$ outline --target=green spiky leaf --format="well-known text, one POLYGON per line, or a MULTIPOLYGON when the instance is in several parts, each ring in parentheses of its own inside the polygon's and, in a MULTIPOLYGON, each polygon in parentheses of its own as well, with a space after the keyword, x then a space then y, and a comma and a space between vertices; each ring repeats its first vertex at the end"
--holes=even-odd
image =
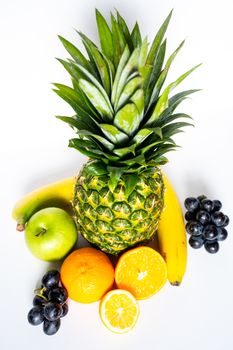
POLYGON ((140 154, 141 155, 137 155, 137 156, 126 160, 122 160, 121 163, 122 164, 129 166, 127 167, 131 167, 136 164, 137 164, 145 166, 145 161, 146 163, 144 155, 140 154))
POLYGON ((172 11, 171 11, 163 23, 156 35, 154 39, 147 58, 146 64, 149 68, 149 69, 145 78, 145 81, 150 78, 150 76, 153 66, 155 60, 158 52, 159 50, 160 45, 162 41, 166 31, 172 15, 172 11))
POLYGON ((136 186, 140 180, 140 177, 136 174, 130 174, 128 175, 124 175, 122 176, 125 184, 125 195, 128 197, 134 190, 136 186))
POLYGON ((102 131, 105 135, 110 141, 111 142, 117 145, 124 143, 129 139, 127 135, 123 132, 122 132, 113 125, 109 124, 100 124, 100 127, 102 131))
POLYGON ((113 15, 111 15, 112 31, 113 49, 113 61, 116 68, 117 68, 121 57, 127 43, 118 23, 113 15))
MULTIPOLYGON (((137 108, 139 114, 139 118, 140 122, 141 122, 143 118, 144 108, 144 93, 143 89, 138 89, 133 95, 130 99, 135 105, 137 108)), ((136 127, 140 126, 136 124, 136 127)))
POLYGON ((120 29, 124 36, 126 42, 131 52, 132 50, 133 52, 133 44, 129 29, 125 21, 119 13, 117 10, 117 21, 120 29))
MULTIPOLYGON (((159 76, 157 78, 156 82, 153 86, 152 92, 150 92, 150 100, 147 107, 147 110, 152 106, 155 101, 157 104, 157 100, 159 96, 159 94, 164 83, 170 68, 173 61, 184 44, 184 41, 182 41, 180 45, 178 47, 170 56, 167 61, 163 70, 159 76)), ((153 71, 152 70, 151 77, 152 78, 153 71)))
POLYGON ((185 122, 175 122, 177 123, 172 123, 167 125, 162 128, 162 130, 164 137, 168 138, 181 131, 181 128, 188 126, 193 126, 192 124, 185 122))
POLYGON ((86 47, 88 47, 90 53, 95 63, 97 69, 99 73, 102 83, 103 86, 108 95, 110 95, 111 84, 110 79, 108 66, 102 55, 97 48, 90 39, 83 34, 79 33, 86 47))
POLYGON ((116 148, 113 152, 121 158, 125 157, 127 155, 131 154, 135 155, 135 150, 136 144, 133 144, 133 145, 121 148, 116 148))
POLYGON ((147 58, 148 46, 149 46, 148 42, 147 37, 143 40, 141 47, 140 46, 139 58, 138 63, 139 71, 145 66, 147 58))
POLYGON ((136 48, 133 52, 129 58, 122 71, 116 86, 113 87, 117 90, 115 91, 114 92, 114 96, 113 103, 116 109, 116 107, 120 98, 121 93, 123 90, 128 78, 132 72, 138 68, 139 58, 140 51, 139 48, 136 48))
POLYGON ((107 23, 105 19, 100 12, 96 9, 96 18, 98 30, 100 41, 102 51, 105 56, 111 61, 113 61, 114 54, 113 45, 112 34, 107 23))
POLYGON ((121 167, 107 166, 107 169, 109 173, 110 177, 108 185, 111 191, 114 192, 115 189, 121 176, 127 169, 127 167, 121 167))
POLYGON ((85 173, 88 175, 99 176, 106 175, 108 173, 107 169, 106 164, 100 161, 89 162, 85 167, 85 173))
POLYGON ((140 30, 137 22, 136 22, 131 34, 131 38, 133 43, 134 48, 140 47, 142 42, 142 40, 140 30))
POLYGON ((114 149, 114 145, 103 137, 99 135, 95 134, 92 133, 87 131, 88 130, 79 130, 78 133, 80 136, 84 136, 91 139, 93 138, 100 142, 106 149, 110 150, 110 151, 114 149))
POLYGON ((130 52, 128 47, 127 44, 122 55, 118 66, 116 72, 115 79, 113 84, 111 97, 111 101, 113 105, 117 105, 116 102, 117 87, 118 87, 122 72, 130 56, 130 52))
POLYGON ((142 87, 143 80, 142 77, 138 76, 137 76, 135 77, 134 77, 130 80, 126 84, 121 94, 118 102, 116 106, 116 111, 122 107, 132 96, 138 88, 142 87))
POLYGON ((87 118, 78 116, 71 117, 61 116, 56 116, 56 118, 68 124, 73 128, 80 130, 84 130, 83 129, 87 130, 91 132, 97 132, 95 131, 99 128, 98 127, 95 123, 91 118, 92 117, 87 118))
POLYGON ((144 128, 146 129, 142 129, 138 131, 138 132, 131 141, 130 144, 134 144, 139 145, 150 135, 153 134, 153 130, 152 129, 148 129, 144 128))
POLYGON ((69 141, 69 145, 67 145, 71 148, 74 148, 79 151, 83 154, 91 158, 92 159, 101 159, 102 157, 95 152, 93 152, 89 150, 85 149, 87 148, 85 147, 80 146, 79 140, 81 139, 70 139, 69 141))
MULTIPOLYGON (((95 77, 91 74, 84 68, 81 66, 77 64, 74 64, 74 68, 76 68, 76 70, 82 74, 81 79, 83 79, 83 75, 85 77, 84 80, 87 80, 91 82, 99 91, 105 100, 111 113, 113 113, 112 106, 108 96, 106 92, 102 86, 95 77)), ((78 80, 80 83, 80 78, 78 80)))
POLYGON ((133 103, 128 103, 128 104, 123 107, 123 108, 119 110, 115 116, 114 121, 114 125, 122 131, 128 135, 131 136, 138 127, 140 123, 140 115, 138 110, 135 104, 133 103))
POLYGON ((81 106, 75 101, 67 94, 64 91, 53 89, 54 92, 69 104, 78 115, 84 117, 89 118, 89 113, 81 106))
POLYGON ((109 108, 109 104, 106 101, 106 100, 98 89, 91 83, 86 80, 80 78, 79 83, 80 87, 84 92, 93 105, 99 112, 104 119, 105 120, 112 120, 113 116, 113 111, 109 108))
POLYGON ((168 86, 164 91, 160 97, 150 118, 146 125, 150 125, 152 123, 158 118, 168 105, 168 97, 170 92, 177 86, 190 74, 197 68, 201 65, 200 64, 196 66, 189 70, 172 83, 168 85, 168 86))
POLYGON ((170 114, 166 115, 167 114, 162 114, 157 121, 159 121, 155 124, 158 126, 164 126, 175 120, 183 118, 188 119, 192 119, 192 117, 184 113, 178 113, 174 114, 170 114))
POLYGON ((145 95, 145 106, 146 110, 150 107, 151 103, 153 102, 155 98, 152 95, 153 90, 159 77, 160 76, 164 60, 166 51, 166 40, 165 40, 160 47, 157 58, 154 63, 149 79, 147 79, 147 83, 144 83, 145 95), (150 100, 151 102, 149 105, 150 100))
POLYGON ((70 55, 77 63, 81 65, 85 68, 90 71, 92 71, 92 68, 89 61, 86 58, 81 52, 79 49, 66 39, 59 35, 58 36, 58 37, 65 48, 70 55))

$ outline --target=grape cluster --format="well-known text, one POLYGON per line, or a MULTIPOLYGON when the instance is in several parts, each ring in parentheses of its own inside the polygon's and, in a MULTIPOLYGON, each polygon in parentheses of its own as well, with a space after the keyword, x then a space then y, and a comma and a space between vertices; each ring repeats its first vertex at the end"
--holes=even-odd
POLYGON ((205 196, 202 195, 196 198, 192 197, 186 198, 184 203, 187 210, 185 214, 185 218, 187 222, 186 226, 186 230, 191 236, 189 239, 189 243, 192 248, 198 249, 204 245, 206 251, 212 254, 218 252, 219 248, 219 241, 223 241, 227 238, 228 234, 227 230, 225 228, 229 223, 229 217, 221 212, 222 204, 219 200, 210 200, 205 196))
POLYGON ((60 279, 60 275, 59 271, 55 270, 50 270, 43 276, 41 289, 36 290, 36 294, 33 300, 33 308, 29 312, 27 317, 28 321, 31 325, 38 325, 43 323, 43 330, 46 335, 52 335, 56 333, 60 327, 61 321, 60 319, 65 316, 68 312, 68 304, 66 303, 68 296, 66 289, 61 285, 60 279))

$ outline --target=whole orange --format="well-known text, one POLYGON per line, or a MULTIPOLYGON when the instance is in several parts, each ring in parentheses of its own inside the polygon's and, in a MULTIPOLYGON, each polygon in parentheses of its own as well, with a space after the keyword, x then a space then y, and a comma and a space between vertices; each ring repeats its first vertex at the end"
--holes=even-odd
POLYGON ((113 285, 114 281, 114 269, 110 260, 106 254, 96 249, 87 247, 85 248, 81 248, 74 251, 65 259, 61 267, 61 279, 63 284, 67 290, 70 298, 78 302, 85 303, 89 303, 97 301, 101 299, 107 291, 109 291, 113 285))

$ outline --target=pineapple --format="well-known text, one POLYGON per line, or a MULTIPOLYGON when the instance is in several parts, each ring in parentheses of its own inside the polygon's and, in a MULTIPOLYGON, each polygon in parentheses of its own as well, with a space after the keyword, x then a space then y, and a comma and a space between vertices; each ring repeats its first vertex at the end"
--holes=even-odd
POLYGON ((183 41, 165 62, 166 42, 164 38, 172 13, 169 14, 156 35, 150 48, 146 37, 142 40, 137 22, 131 32, 122 16, 117 11, 116 16, 111 15, 111 29, 100 12, 96 9, 96 17, 101 49, 80 31, 79 34, 86 50, 88 58, 74 45, 59 35, 60 40, 72 58, 67 60, 58 59, 71 76, 72 87, 56 83, 54 91, 72 107, 75 113, 72 117, 60 116, 56 117, 67 123, 74 129, 76 135, 68 144, 89 158, 77 177, 73 202, 76 222, 80 232, 90 243, 111 254, 118 254, 128 248, 152 238, 156 232, 164 203, 164 185, 160 167, 167 162, 166 153, 177 148, 172 136, 190 124, 183 118, 191 118, 183 113, 173 113, 178 106, 187 96, 198 90, 189 90, 178 93, 169 98, 170 92, 188 76, 197 66, 189 70, 161 91, 172 62, 184 43, 183 41))

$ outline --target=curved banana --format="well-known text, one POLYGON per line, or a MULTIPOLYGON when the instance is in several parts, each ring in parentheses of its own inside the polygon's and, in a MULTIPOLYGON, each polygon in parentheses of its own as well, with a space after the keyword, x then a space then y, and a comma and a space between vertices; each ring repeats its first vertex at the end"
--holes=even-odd
POLYGON ((164 209, 161 215, 157 233, 158 237, 159 245, 159 250, 161 254, 164 258, 167 264, 168 279, 171 284, 176 286, 180 285, 186 269, 187 259, 187 242, 185 226, 181 207, 177 196, 172 186, 167 177, 163 174, 164 181, 165 187, 164 209))
POLYGON ((54 206, 68 209, 71 208, 71 201, 73 197, 74 186, 75 182, 75 177, 70 177, 72 178, 67 178, 48 185, 35 190, 29 193, 19 200, 15 205, 12 212, 12 217, 17 221, 17 225, 16 229, 19 231, 23 231, 26 223, 34 213, 41 209, 54 206))

